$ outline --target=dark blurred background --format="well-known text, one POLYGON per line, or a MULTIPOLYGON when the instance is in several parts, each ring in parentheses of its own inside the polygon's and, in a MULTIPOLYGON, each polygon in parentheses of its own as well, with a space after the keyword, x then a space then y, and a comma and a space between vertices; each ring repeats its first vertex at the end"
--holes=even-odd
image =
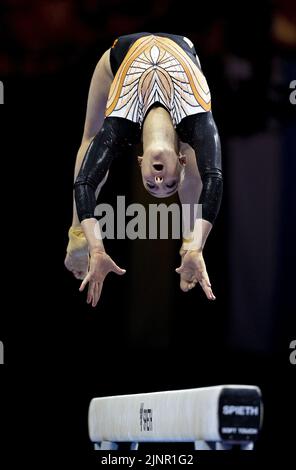
MULTIPOLYGON (((256 449, 263 454, 285 452, 295 440, 295 367, 289 363, 289 343, 295 338, 295 265, 296 137, 295 106, 290 101, 290 82, 296 79, 296 9, 293 0, 233 2, 196 2, 190 6, 169 0, 144 2, 112 0, 41 1, 1 0, 0 78, 4 84, 4 104, 0 109, 2 121, 2 166, 4 213, 7 252, 16 256, 4 295, 9 300, 0 321, 0 338, 5 344, 5 366, 1 367, 2 390, 19 403, 21 436, 26 433, 34 450, 36 441, 51 428, 50 452, 72 447, 86 458, 92 448, 87 436, 87 410, 90 399, 95 396, 186 388, 227 383, 256 384, 262 389, 265 408, 264 428, 256 449), (72 210, 72 185, 74 162, 82 134, 89 83, 95 66, 102 53, 111 46, 116 37, 138 31, 167 32, 188 36, 194 43, 211 90, 213 112, 222 140, 225 189, 221 211, 206 245, 204 254, 217 301, 209 303, 199 288, 187 294, 180 292, 175 268, 179 265, 179 242, 174 240, 106 241, 106 248, 116 262, 128 271, 124 277, 108 276, 98 308, 92 310, 78 291, 79 283, 65 270, 63 263, 72 210)), ((128 202, 157 203, 141 187, 135 153, 113 164, 108 181, 101 194, 101 201, 115 204, 117 195, 126 195, 128 202)), ((6 433, 12 441, 16 438, 14 424, 6 433)))

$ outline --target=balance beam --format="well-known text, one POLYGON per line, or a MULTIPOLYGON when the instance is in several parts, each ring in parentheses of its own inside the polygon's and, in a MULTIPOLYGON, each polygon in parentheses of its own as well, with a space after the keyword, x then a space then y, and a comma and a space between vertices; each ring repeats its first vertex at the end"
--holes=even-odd
POLYGON ((214 449, 219 450, 231 448, 235 444, 239 444, 243 450, 251 450, 255 441, 258 437, 262 422, 263 409, 260 389, 256 386, 240 385, 221 385, 210 387, 182 390, 93 398, 90 403, 88 420, 90 440, 94 443, 96 450, 117 449, 120 442, 131 442, 131 449, 138 449, 138 443, 151 442, 194 442, 195 449, 214 449))

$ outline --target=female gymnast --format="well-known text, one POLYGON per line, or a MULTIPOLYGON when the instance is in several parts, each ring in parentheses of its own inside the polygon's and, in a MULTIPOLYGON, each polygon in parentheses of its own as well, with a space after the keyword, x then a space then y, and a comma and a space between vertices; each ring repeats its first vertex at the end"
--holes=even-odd
POLYGON ((215 300, 203 256, 203 249, 220 207, 223 186, 220 139, 211 111, 211 98, 209 89, 193 44, 188 38, 164 33, 138 33, 117 38, 110 49, 105 52, 97 64, 90 85, 84 131, 75 166, 75 194, 72 225, 70 229, 65 265, 78 279, 83 279, 80 291, 88 284, 87 302, 96 307, 101 294, 104 279, 110 271, 120 275, 125 273, 105 251, 102 240, 95 233, 97 222, 94 213, 97 197, 108 176, 108 171, 114 157, 142 141, 144 154, 138 158, 143 184, 149 193, 159 198, 167 197, 177 192, 181 204, 202 204, 202 218, 190 215, 190 228, 183 240, 180 252, 182 264, 175 271, 180 274, 180 287, 185 293, 200 283, 208 299, 215 300))

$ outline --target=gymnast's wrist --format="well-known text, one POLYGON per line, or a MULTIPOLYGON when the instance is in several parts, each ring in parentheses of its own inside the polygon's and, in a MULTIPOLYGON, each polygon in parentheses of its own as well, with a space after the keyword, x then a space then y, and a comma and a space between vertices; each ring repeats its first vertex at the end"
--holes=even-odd
POLYGON ((181 246, 181 251, 195 251, 201 253, 202 253, 203 247, 202 245, 195 240, 193 239, 189 239, 183 238, 182 247, 181 246))
POLYGON ((75 227, 71 226, 69 229, 68 234, 69 241, 66 250, 68 254, 74 253, 74 251, 76 255, 79 254, 83 254, 88 252, 88 244, 83 231, 81 227, 75 227))
POLYGON ((72 224, 69 229, 68 232, 69 239, 72 236, 77 237, 84 236, 84 233, 82 228, 80 224, 78 225, 74 225, 72 224))
POLYGON ((105 253, 105 250, 103 242, 101 239, 99 239, 93 240, 93 239, 89 241, 89 249, 90 255, 94 254, 105 253))

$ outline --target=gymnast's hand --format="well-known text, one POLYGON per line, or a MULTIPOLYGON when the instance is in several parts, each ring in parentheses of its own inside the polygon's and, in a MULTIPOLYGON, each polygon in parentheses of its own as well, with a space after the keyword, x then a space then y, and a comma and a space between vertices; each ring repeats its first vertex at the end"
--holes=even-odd
POLYGON ((206 268, 205 262, 201 251, 195 250, 186 251, 181 248, 180 254, 182 259, 181 266, 175 270, 180 276, 180 287, 182 291, 187 292, 193 288, 198 283, 200 284, 206 295, 209 300, 215 300, 216 298, 213 294, 209 278, 206 268))
POLYGON ((64 263, 66 268, 71 272, 72 272, 76 279, 84 279, 87 273, 89 260, 88 251, 83 253, 73 251, 75 252, 67 253, 66 255, 64 263))
POLYGON ((67 252, 64 263, 66 268, 78 279, 84 279, 87 273, 88 269, 89 260, 88 249, 88 243, 81 227, 71 227, 68 232, 69 240, 67 248, 67 252))
POLYGON ((99 300, 101 293, 103 285, 104 280, 108 273, 113 272, 119 275, 123 275, 126 271, 117 266, 110 256, 103 251, 91 251, 90 256, 90 262, 89 269, 88 273, 81 284, 79 290, 81 293, 89 282, 87 298, 87 303, 91 304, 94 308, 96 306, 99 300))

